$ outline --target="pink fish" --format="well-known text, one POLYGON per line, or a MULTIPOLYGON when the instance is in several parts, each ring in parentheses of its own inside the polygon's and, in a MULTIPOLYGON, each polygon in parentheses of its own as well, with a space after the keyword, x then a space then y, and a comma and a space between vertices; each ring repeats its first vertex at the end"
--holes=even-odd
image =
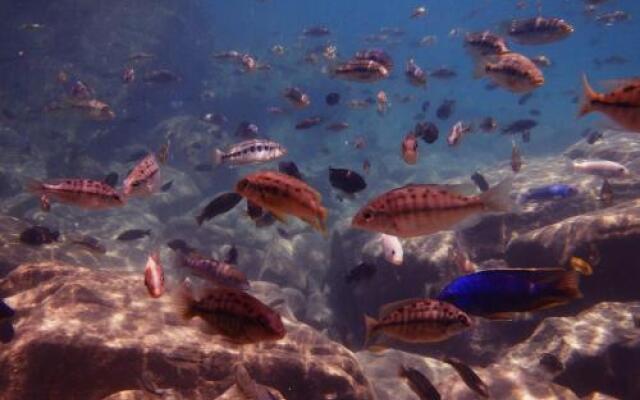
POLYGON ((122 195, 112 187, 103 182, 88 179, 74 178, 67 179, 57 179, 44 182, 33 180, 27 184, 27 190, 32 193, 37 194, 41 200, 41 206, 45 209, 50 207, 50 200, 55 200, 60 202, 74 205, 82 208, 93 209, 102 209, 121 206, 126 202, 122 195))
POLYGON ((158 251, 150 254, 147 261, 144 272, 145 276, 145 284, 150 296, 154 298, 160 297, 164 292, 165 288, 164 284, 165 280, 163 267, 160 260, 158 251))
POLYGON ((154 154, 149 154, 138 163, 129 174, 123 183, 125 196, 138 195, 142 195, 142 196, 151 194, 157 190, 161 182, 160 173, 160 166, 154 154))

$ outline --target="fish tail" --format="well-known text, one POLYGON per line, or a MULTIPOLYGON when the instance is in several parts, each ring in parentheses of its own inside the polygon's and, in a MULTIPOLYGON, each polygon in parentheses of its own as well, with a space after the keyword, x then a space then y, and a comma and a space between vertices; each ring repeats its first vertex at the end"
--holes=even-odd
POLYGON ((489 209, 495 211, 504 211, 506 212, 514 210, 514 205, 510 197, 511 190, 513 181, 513 177, 508 177, 501 181, 501 182, 480 195, 480 198, 483 204, 489 209))
POLYGON ((28 192, 36 194, 39 194, 43 192, 44 186, 42 182, 38 180, 31 178, 29 178, 26 183, 25 188, 28 192))
POLYGON ((578 116, 580 117, 589 113, 593 110, 592 101, 598 98, 600 96, 593 89, 589 83, 586 74, 582 75, 583 90, 584 98, 581 105, 578 116))
POLYGON ((216 148, 213 153, 213 158, 215 165, 221 165, 223 162, 223 158, 224 154, 221 150, 216 148))
POLYGON ((373 331, 378 322, 377 320, 365 314, 364 316, 365 328, 365 336, 364 349, 368 348, 368 345, 374 334, 374 332, 373 331))
POLYGON ((195 301, 193 293, 191 288, 184 282, 175 290, 173 298, 173 302, 179 315, 185 320, 189 320, 195 316, 195 313, 193 309, 193 305, 195 301))

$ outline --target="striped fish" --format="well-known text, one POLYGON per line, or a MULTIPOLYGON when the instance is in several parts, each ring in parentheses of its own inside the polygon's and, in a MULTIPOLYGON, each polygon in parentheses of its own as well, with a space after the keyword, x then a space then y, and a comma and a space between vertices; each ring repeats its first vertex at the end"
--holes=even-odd
POLYGON ((154 298, 158 298, 164 293, 165 287, 165 277, 163 267, 158 252, 156 251, 149 255, 145 268, 144 273, 145 278, 144 281, 150 296, 154 298))
POLYGON ((322 206, 320 193, 304 182, 288 175, 273 171, 259 171, 246 176, 236 184, 235 191, 252 203, 267 210, 282 222, 286 221, 286 215, 293 215, 306 222, 324 234, 326 233, 326 226, 327 210, 322 206))
POLYGON ((39 195, 41 199, 45 199, 48 206, 50 199, 63 203, 71 204, 82 208, 91 209, 102 209, 121 206, 125 205, 125 198, 111 186, 103 182, 88 179, 74 178, 68 179, 59 179, 43 182, 35 180, 30 181, 27 185, 27 190, 32 193, 39 195))
POLYGON ((593 90, 588 81, 586 75, 583 75, 584 99, 578 116, 582 116, 588 114, 594 111, 603 113, 616 123, 626 129, 636 132, 640 132, 640 78, 634 78, 618 81, 613 83, 613 90, 607 93, 598 93, 593 90))
POLYGON ((517 93, 524 93, 529 92, 543 85, 545 81, 543 74, 539 68, 528 58, 521 54, 512 52, 493 56, 488 56, 478 64, 475 76, 481 76, 485 75, 492 79, 495 83, 512 92, 517 93))
POLYGON ((141 160, 131 171, 123 182, 123 191, 125 196, 138 195, 142 196, 150 194, 158 190, 161 184, 160 165, 155 155, 150 153, 141 160))
POLYGON ((536 17, 512 21, 508 30, 508 35, 515 41, 521 44, 532 45, 546 44, 564 39, 574 32, 574 28, 564 20, 559 18, 546 18, 538 16, 536 17))
POLYGON ((508 211, 511 207, 511 202, 509 196, 512 182, 512 178, 507 178, 499 184, 480 195, 467 196, 456 193, 467 185, 412 184, 386 192, 371 201, 357 212, 352 221, 352 226, 360 229, 387 234, 403 238, 421 236, 452 228, 456 224, 471 216, 488 211, 508 211))
POLYGON ((467 34, 465 38, 465 47, 475 56, 479 56, 496 55, 506 53, 510 51, 507 46, 505 40, 501 37, 488 31, 476 32, 467 34))
POLYGON ((366 335, 365 346, 383 333, 388 336, 406 342, 414 343, 437 342, 442 341, 463 331, 471 326, 472 322, 468 315, 453 305, 442 301, 430 299, 415 298, 391 303, 383 306, 379 312, 378 320, 365 315, 366 335))
POLYGON ((263 139, 251 139, 235 144, 225 151, 216 148, 213 156, 215 165, 227 164, 235 166, 244 165, 264 163, 280 158, 287 154, 286 148, 277 142, 263 139))
POLYGON ((177 254, 176 264, 180 267, 185 268, 201 278, 222 286, 245 290, 249 289, 250 285, 244 273, 230 264, 210 258, 205 257, 195 252, 187 253, 178 251, 177 254))

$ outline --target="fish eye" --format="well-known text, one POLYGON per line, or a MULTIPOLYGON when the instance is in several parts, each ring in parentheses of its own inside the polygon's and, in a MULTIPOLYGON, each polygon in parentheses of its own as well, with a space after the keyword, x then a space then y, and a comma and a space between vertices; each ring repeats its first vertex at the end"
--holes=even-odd
POLYGON ((365 220, 366 221, 371 221, 369 220, 373 219, 373 214, 371 212, 367 211, 363 213, 363 217, 365 220))
POLYGON ((393 249, 391 252, 391 255, 395 255, 396 253, 395 249, 394 251, 393 249))
POLYGON ((460 314, 457 319, 458 319, 459 322, 465 325, 469 325, 469 322, 466 316, 462 314, 460 314))

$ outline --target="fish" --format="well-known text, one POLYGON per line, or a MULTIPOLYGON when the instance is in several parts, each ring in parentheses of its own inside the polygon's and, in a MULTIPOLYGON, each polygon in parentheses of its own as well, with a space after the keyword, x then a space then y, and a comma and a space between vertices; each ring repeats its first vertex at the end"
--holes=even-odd
POLYGON ((535 90, 544 84, 545 80, 542 72, 531 60, 522 54, 511 52, 493 56, 488 56, 481 60, 478 64, 475 75, 477 77, 487 76, 496 84, 514 93, 526 93, 535 90))
POLYGON ((211 258, 206 257, 194 251, 187 253, 179 251, 176 252, 175 265, 179 268, 186 270, 203 279, 221 286, 243 290, 248 290, 251 286, 244 273, 231 264, 211 258))
POLYGON ((465 46, 472 55, 478 57, 482 57, 490 55, 498 55, 510 52, 505 40, 498 35, 485 30, 484 32, 475 32, 467 34, 464 41, 465 46))
POLYGON ((385 233, 403 238, 415 237, 434 233, 443 230, 450 229, 460 222, 469 217, 488 211, 508 211, 513 208, 509 196, 513 178, 506 178, 502 182, 480 195, 465 196, 456 192, 460 190, 459 186, 428 184, 411 184, 386 192, 370 201, 358 211, 352 220, 352 227, 380 233, 385 233))
POLYGON ((343 130, 347 129, 351 126, 346 122, 343 121, 339 122, 335 122, 330 124, 326 126, 326 130, 332 131, 335 132, 339 132, 343 130))
POLYGON ((558 357, 553 354, 549 353, 541 353, 539 360, 539 365, 541 366, 549 372, 554 374, 562 372, 565 369, 564 364, 560 361, 558 357))
POLYGON ((413 132, 416 137, 420 138, 428 144, 434 143, 438 139, 439 135, 439 129, 433 122, 418 122, 415 126, 413 132))
POLYGON ((107 174, 103 180, 103 182, 112 187, 115 187, 117 184, 119 176, 116 172, 112 172, 108 174, 107 174))
POLYGON ((537 121, 530 119, 519 119, 509 124, 501 130, 502 134, 516 134, 531 130, 538 125, 537 121))
POLYGON ((483 175, 476 171, 470 178, 476 185, 481 192, 485 192, 489 189, 489 185, 483 175))
POLYGON ((393 61, 389 54, 382 50, 378 48, 372 49, 359 51, 354 55, 353 60, 357 60, 374 61, 384 66, 386 70, 390 73, 394 67, 393 61))
POLYGON ((284 90, 283 95, 293 106, 300 108, 308 107, 311 103, 310 96, 297 87, 289 87, 284 90))
POLYGON ((258 171, 246 176, 237 182, 235 191, 250 201, 267 210, 281 221, 286 221, 286 215, 293 215, 304 221, 325 235, 326 229, 327 210, 322 206, 320 193, 304 182, 300 180, 279 172, 271 171, 258 171))
POLYGON ((143 81, 146 83, 170 83, 179 81, 182 79, 178 75, 168 70, 164 69, 155 70, 149 71, 143 76, 143 81))
POLYGON ((22 231, 19 236, 20 242, 33 246, 38 246, 46 244, 50 244, 58 241, 60 237, 60 233, 58 231, 52 230, 44 226, 35 225, 22 231))
POLYGON ((405 75, 410 83, 415 86, 425 86, 427 82, 427 75, 423 69, 416 64, 414 59, 409 59, 406 64, 405 71, 405 75))
POLYGON ((418 6, 414 8, 411 13, 410 18, 414 19, 423 17, 427 15, 427 8, 424 6, 418 6))
POLYGON ((401 266, 403 262, 403 249, 402 244, 397 237, 385 234, 380 234, 380 241, 382 245, 383 253, 385 260, 392 264, 397 266, 401 266))
POLYGON ((157 298, 161 297, 165 290, 165 279, 164 270, 158 252, 154 252, 149 255, 144 271, 144 282, 149 294, 153 298, 157 298))
POLYGON ((519 149, 515 141, 512 141, 511 163, 512 172, 517 173, 521 170, 523 163, 522 157, 519 149))
POLYGON ((401 146, 401 155, 406 164, 413 165, 417 163, 418 155, 418 142, 416 137, 413 132, 409 132, 402 141, 401 146))
POLYGON ((630 15, 626 12, 619 10, 617 10, 612 12, 600 14, 595 17, 595 21, 601 23, 607 26, 611 26, 616 23, 625 21, 630 20, 630 15))
POLYGON ((293 177, 300 180, 304 181, 304 179, 295 162, 291 161, 281 161, 278 165, 278 171, 293 177))
POLYGON ((455 109, 456 100, 451 100, 445 99, 439 107, 437 108, 436 115, 439 119, 443 120, 447 120, 453 113, 455 109))
POLYGON ((457 121, 453 126, 447 138, 447 144, 450 146, 457 146, 460 142, 462 140, 463 136, 472 131, 471 125, 467 124, 462 121, 457 121))
POLYGON ((316 26, 311 26, 303 30, 303 34, 304 36, 313 37, 318 37, 327 36, 331 34, 331 32, 327 26, 323 25, 314 25, 316 26))
POLYGON ((453 69, 445 67, 441 67, 433 70, 429 73, 430 76, 439 79, 444 79, 442 80, 451 79, 457 77, 457 73, 453 69))
POLYGON ((630 171, 623 165, 613 161, 603 160, 575 160, 571 165, 574 171, 576 172, 593 175, 605 178, 623 178, 631 176, 630 171))
POLYGON ((408 384, 420 400, 440 400, 441 396, 437 390, 425 375, 416 369, 399 365, 399 376, 407 381, 408 384))
POLYGON ((466 385, 470 389, 481 397, 484 398, 490 398, 489 388, 487 384, 467 365, 456 358, 450 357, 446 357, 442 360, 453 367, 466 385))
POLYGON ((605 205, 611 205, 613 202, 613 189, 611 185, 607 179, 605 179, 601 187, 600 192, 599 198, 601 202, 605 205))
POLYGON ((481 122, 479 125, 480 128, 483 132, 488 133, 492 132, 496 129, 498 125, 496 120, 492 117, 485 117, 481 122))
POLYGON ((216 165, 227 165, 236 166, 260 164, 272 161, 284 157, 288 152, 284 146, 274 141, 263 139, 249 139, 233 145, 224 151, 216 148, 213 153, 213 160, 216 165))
POLYGON ((173 183, 173 180, 169 180, 160 187, 160 191, 164 192, 168 192, 171 188, 173 183))
POLYGON ((295 129, 300 130, 304 130, 309 129, 322 123, 322 118, 318 116, 312 116, 314 117, 309 117, 304 119, 295 124, 295 129))
POLYGON ((126 202, 126 198, 112 187, 103 182, 88 179, 76 178, 68 178, 66 179, 56 179, 42 182, 37 180, 31 180, 26 184, 27 191, 40 196, 45 196, 47 204, 52 199, 62 203, 70 204, 76 206, 87 209, 103 209, 123 206, 126 202))
POLYGON ((376 97, 377 111, 379 115, 384 115, 388 111, 390 104, 387 96, 385 92, 381 90, 377 93, 376 97))
POLYGON ((121 73, 121 79, 122 83, 127 84, 131 83, 135 81, 135 70, 132 66, 128 66, 124 68, 123 69, 121 73))
POLYGON ((560 199, 568 198, 578 194, 578 189, 573 186, 566 184, 552 184, 544 186, 532 188, 530 189, 521 196, 520 202, 523 203, 533 201, 560 199))
POLYGON ((497 320, 512 319, 516 313, 530 312, 562 305, 582 296, 579 287, 579 273, 574 270, 568 270, 560 268, 547 268, 543 269, 500 269, 486 270, 461 276, 455 279, 446 286, 436 298, 448 302, 469 314, 497 320))
POLYGON ((364 59, 354 59, 338 65, 332 70, 332 76, 336 78, 357 82, 368 83, 375 82, 386 78, 390 75, 390 71, 382 64, 376 61, 364 59))
POLYGON ((546 44, 559 41, 564 39, 571 35, 574 31, 573 26, 563 19, 557 18, 547 18, 539 16, 536 17, 511 21, 507 33, 516 43, 527 45, 537 45, 546 44))
POLYGON ((279 314, 251 295, 243 291, 231 288, 217 287, 206 291, 196 298, 191 290, 183 286, 176 301, 179 313, 186 320, 198 317, 205 321, 210 332, 224 336, 232 342, 239 344, 245 344, 269 341, 276 341, 283 338, 287 333, 279 314))
POLYGON ((228 264, 237 265, 238 255, 238 251, 235 245, 231 245, 231 246, 227 252, 223 261, 223 262, 228 264))
POLYGON ((134 167, 123 182, 123 194, 126 196, 133 196, 131 195, 142 196, 149 195, 157 191, 161 183, 160 165, 155 155, 150 153, 139 162, 134 167))
POLYGON ((203 222, 210 220, 231 210, 242 200, 242 196, 234 192, 226 192, 216 196, 214 199, 209 202, 196 218, 196 221, 200 227, 203 222))
POLYGON ((349 169, 335 168, 329 167, 329 179, 331 186, 348 194, 354 194, 363 190, 366 189, 367 185, 365 179, 358 173, 349 169))
POLYGON ((425 343, 440 342, 460 333, 469 328, 472 324, 471 318, 465 313, 453 305, 439 300, 418 298, 413 298, 387 304, 381 307, 377 319, 365 315, 365 324, 366 330, 365 349, 370 343, 383 334, 402 341, 412 343, 425 343))
POLYGON ((377 269, 375 264, 363 262, 359 264, 355 267, 350 270, 345 277, 345 283, 350 284, 370 280, 376 273, 377 269))
POLYGON ((101 254, 106 254, 107 250, 106 246, 105 246, 97 239, 95 237, 83 235, 83 236, 78 237, 71 240, 71 243, 85 248, 94 253, 101 254))
POLYGON ((629 63, 629 59, 625 57, 617 55, 613 55, 605 58, 594 58, 593 61, 597 66, 610 65, 623 65, 629 63))
POLYGON ((259 384, 252 378, 244 367, 240 364, 236 365, 235 380, 236 386, 246 399, 251 400, 278 400, 278 398, 273 395, 267 387, 259 384))
POLYGON ((128 58, 129 61, 137 61, 149 59, 155 57, 154 55, 149 53, 143 52, 138 52, 131 54, 128 58))
POLYGON ((237 137, 245 139, 255 139, 259 133, 259 129, 257 125, 253 123, 246 121, 242 121, 238 126, 234 134, 237 137))
POLYGON ((620 80, 612 83, 613 89, 607 93, 598 93, 593 90, 589 83, 585 74, 583 77, 584 99, 581 104, 578 116, 581 117, 592 112, 599 112, 604 114, 617 124, 626 129, 636 132, 640 132, 640 78, 633 78, 620 80))
POLYGON ((116 240, 123 241, 130 241, 142 239, 142 238, 151 236, 151 230, 147 229, 148 230, 138 229, 131 229, 123 232, 119 234, 116 238, 116 240))
POLYGON ((15 315, 15 311, 5 303, 4 299, 0 299, 0 343, 6 344, 10 342, 14 338, 15 332, 11 320, 15 315))
POLYGON ((330 92, 332 93, 327 94, 325 98, 325 101, 327 105, 332 106, 339 104, 340 100, 340 94, 335 92, 330 92))

